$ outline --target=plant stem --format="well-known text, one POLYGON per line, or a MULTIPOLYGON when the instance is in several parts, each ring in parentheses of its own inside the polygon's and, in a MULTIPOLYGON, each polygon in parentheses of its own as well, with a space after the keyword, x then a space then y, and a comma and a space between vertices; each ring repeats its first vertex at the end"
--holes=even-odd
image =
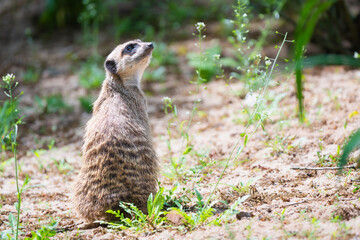
MULTIPOLYGON (((15 173, 16 177, 17 195, 18 199, 17 210, 17 217, 16 234, 16 240, 18 239, 18 235, 20 219, 20 214, 21 198, 21 194, 19 190, 18 173, 17 153, 16 148, 16 140, 15 140, 15 144, 14 142, 15 147, 13 147, 14 160, 15 164, 15 173)), ((16 138, 17 133, 16 135, 15 133, 15 138, 16 138)), ((16 127, 17 129, 17 125, 15 125, 16 127)))
POLYGON ((180 150, 181 148, 180 154, 182 155, 184 147, 184 141, 186 137, 186 146, 188 146, 189 140, 188 131, 190 128, 194 117, 196 112, 198 103, 199 87, 201 83, 202 79, 201 75, 201 71, 203 63, 203 57, 202 40, 203 36, 202 35, 202 30, 206 28, 199 28, 198 31, 198 43, 200 54, 200 59, 201 65, 199 69, 197 69, 197 75, 198 75, 196 83, 196 87, 195 98, 193 103, 193 107, 191 113, 189 117, 189 120, 185 131, 183 131, 182 135, 183 137, 180 150))
POLYGON ((199 87, 201 83, 202 78, 201 77, 201 71, 203 63, 203 58, 202 39, 202 29, 199 30, 198 39, 198 44, 200 52, 200 61, 201 65, 199 69, 197 70, 198 72, 198 76, 196 84, 196 91, 195 98, 192 111, 190 117, 187 127, 186 131, 187 133, 190 127, 194 116, 197 108, 198 99, 199 87))
MULTIPOLYGON (((17 215, 17 222, 16 226, 15 239, 18 240, 18 236, 20 219, 21 199, 21 194, 19 186, 18 171, 17 153, 16 149, 17 145, 17 123, 13 123, 13 131, 14 137, 11 144, 12 151, 14 158, 15 170, 16 184, 17 192, 18 204, 16 205, 17 215)), ((10 81, 8 85, 9 94, 10 98, 11 110, 12 114, 14 114, 16 110, 15 106, 15 102, 13 96, 13 90, 16 86, 12 88, 13 81, 10 81)))

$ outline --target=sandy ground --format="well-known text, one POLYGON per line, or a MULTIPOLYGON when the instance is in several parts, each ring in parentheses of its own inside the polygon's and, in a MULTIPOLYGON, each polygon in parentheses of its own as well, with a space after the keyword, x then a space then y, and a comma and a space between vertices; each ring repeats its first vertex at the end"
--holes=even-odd
MULTIPOLYGON (((236 210, 249 213, 252 217, 238 219, 233 215, 229 223, 218 226, 202 225, 191 231, 185 231, 175 227, 161 228, 156 232, 112 231, 102 227, 88 230, 76 230, 60 232, 53 239, 262 239, 306 238, 315 239, 360 239, 360 191, 355 189, 359 184, 359 170, 351 169, 340 175, 334 170, 292 170, 298 166, 314 167, 337 166, 331 157, 337 157, 338 146, 342 145, 346 137, 360 126, 360 74, 360 70, 345 69, 341 66, 306 70, 305 89, 306 123, 301 125, 296 118, 296 100, 294 88, 294 79, 279 75, 275 76, 265 97, 265 105, 261 112, 268 115, 263 128, 259 128, 250 138, 246 147, 236 160, 232 160, 212 200, 226 201, 230 205, 241 196, 250 195, 236 210), (249 185, 246 191, 234 191, 234 186, 249 185)), ((148 97, 149 111, 157 153, 161 162, 161 174, 158 179, 167 190, 178 182, 189 189, 196 187, 203 196, 207 197, 219 176, 231 151, 245 128, 248 117, 243 110, 247 103, 246 98, 238 96, 245 86, 241 83, 234 82, 227 84, 222 80, 217 80, 201 87, 197 96, 188 93, 195 90, 195 86, 173 78, 172 82, 146 84, 148 90, 155 93, 148 97), (179 121, 187 119, 195 98, 200 98, 199 109, 189 130, 190 138, 194 148, 187 158, 180 179, 166 177, 170 167, 170 156, 178 156, 182 145, 181 137, 176 130, 176 126, 172 126, 172 151, 168 150, 166 143, 167 136, 166 127, 172 119, 164 114, 162 98, 171 95, 179 111, 179 121), (208 163, 199 174, 189 174, 189 168, 200 166, 203 162, 208 163), (162 92, 164 84, 173 90, 171 94, 162 92)), ((36 115, 30 116, 29 125, 20 139, 21 150, 20 157, 21 172, 20 177, 23 181, 26 174, 31 178, 30 187, 23 195, 21 222, 26 235, 54 219, 59 221, 59 228, 80 222, 72 209, 69 197, 71 188, 81 164, 81 141, 84 125, 91 115, 82 113, 60 117, 50 115, 37 119, 36 115), (48 151, 46 147, 50 139, 55 139, 55 147, 48 151), (41 135, 36 133, 44 126, 51 133, 41 135), (57 126, 54 132, 51 126, 57 126), (33 153, 38 150, 38 157, 33 153)), ((0 176, 0 231, 8 228, 5 223, 10 212, 15 213, 16 198, 13 166, 9 162, 0 176)), ((77 99, 79 94, 76 76, 42 78, 37 91, 62 91, 67 99, 77 99)), ((31 105, 31 98, 24 95, 24 105, 31 105)), ((219 209, 224 205, 218 204, 214 207, 219 209)), ((220 210, 210 220, 219 215, 220 210)), ((253 124, 248 131, 255 129, 253 124)))

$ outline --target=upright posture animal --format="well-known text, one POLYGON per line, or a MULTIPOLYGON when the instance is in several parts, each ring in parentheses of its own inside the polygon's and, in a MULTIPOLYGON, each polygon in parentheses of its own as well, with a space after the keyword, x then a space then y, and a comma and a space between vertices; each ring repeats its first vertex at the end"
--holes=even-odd
POLYGON ((83 158, 81 170, 74 189, 73 200, 75 208, 81 217, 87 224, 97 220, 113 220, 113 215, 105 213, 108 209, 119 210, 119 201, 134 203, 142 211, 147 212, 146 203, 150 193, 155 194, 157 186, 156 182, 158 167, 157 157, 153 147, 147 111, 147 105, 143 93, 140 88, 140 81, 144 71, 148 65, 152 54, 153 44, 137 40, 133 40, 118 46, 110 53, 105 62, 106 77, 103 83, 100 94, 93 107, 93 114, 86 126, 83 148, 83 158))

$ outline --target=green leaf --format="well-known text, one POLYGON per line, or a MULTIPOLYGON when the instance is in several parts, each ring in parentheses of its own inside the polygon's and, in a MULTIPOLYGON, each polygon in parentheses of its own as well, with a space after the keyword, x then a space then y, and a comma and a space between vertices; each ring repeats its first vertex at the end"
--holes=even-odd
POLYGON ((245 147, 248 141, 248 135, 246 133, 244 141, 244 147, 245 147))
POLYGON ((351 135, 348 141, 345 145, 343 149, 343 153, 341 157, 338 165, 341 167, 345 166, 347 164, 348 160, 348 158, 351 152, 359 148, 360 146, 360 129, 355 132, 355 133, 351 135))
POLYGON ((178 117, 178 114, 176 105, 174 103, 174 111, 173 112, 175 117, 178 117))
POLYGON ((318 20, 322 13, 328 10, 332 4, 336 2, 336 0, 331 0, 323 2, 320 0, 307 0, 302 7, 299 20, 295 30, 295 66, 296 88, 296 94, 298 101, 299 119, 302 124, 305 120, 305 116, 303 98, 303 92, 302 94, 303 86, 302 72, 303 66, 303 56, 304 48, 310 40, 313 34, 314 29, 318 20))
POLYGON ((188 145, 183 153, 183 155, 187 155, 193 148, 193 145, 190 145, 189 147, 188 145))
POLYGON ((15 231, 16 225, 16 221, 15 216, 11 213, 10 212, 8 218, 10 226, 11 227, 13 231, 15 231))
POLYGON ((148 198, 147 203, 148 214, 149 214, 150 216, 153 211, 153 195, 151 192, 148 198))
POLYGON ((324 54, 322 55, 310 56, 303 60, 303 67, 323 66, 324 65, 344 65, 354 67, 360 67, 360 59, 355 59, 355 58, 351 56, 332 54, 324 54))
POLYGON ((202 207, 203 205, 203 200, 202 202, 203 198, 199 191, 195 188, 194 190, 197 198, 199 207, 202 207))

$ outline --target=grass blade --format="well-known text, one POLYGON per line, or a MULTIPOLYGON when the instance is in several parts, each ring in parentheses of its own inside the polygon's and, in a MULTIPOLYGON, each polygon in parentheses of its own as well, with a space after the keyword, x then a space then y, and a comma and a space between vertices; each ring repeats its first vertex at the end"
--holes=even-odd
POLYGON ((351 152, 359 148, 360 146, 360 129, 355 132, 355 133, 351 135, 348 141, 344 146, 342 155, 338 164, 338 166, 342 167, 347 164, 348 158, 351 152))

